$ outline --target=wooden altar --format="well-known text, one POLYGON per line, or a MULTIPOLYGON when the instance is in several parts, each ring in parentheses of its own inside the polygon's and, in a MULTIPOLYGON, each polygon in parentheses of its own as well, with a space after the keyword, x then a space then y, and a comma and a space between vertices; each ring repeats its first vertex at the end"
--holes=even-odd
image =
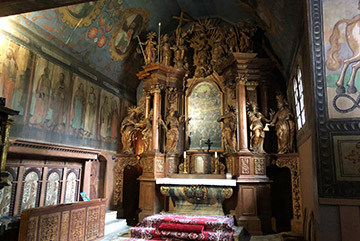
MULTIPOLYGON (((262 234, 262 222, 259 218, 258 202, 269 201, 269 180, 266 175, 266 162, 268 155, 263 149, 264 133, 263 123, 276 124, 273 114, 269 120, 263 116, 268 113, 266 86, 274 65, 270 59, 257 57, 250 40, 256 30, 252 27, 244 25, 247 31, 238 32, 239 36, 233 35, 233 31, 239 31, 239 26, 231 26, 219 20, 198 20, 183 29, 180 23, 175 35, 173 51, 169 50, 169 37, 160 46, 160 62, 155 62, 157 58, 148 58, 155 54, 153 45, 148 44, 143 53, 148 61, 137 75, 143 83, 143 96, 137 106, 130 108, 128 116, 121 125, 123 153, 118 156, 117 183, 115 202, 121 204, 123 163, 141 164, 143 171, 140 182, 139 220, 164 210, 169 210, 165 196, 171 196, 177 207, 172 211, 180 213, 191 213, 195 210, 200 214, 209 214, 209 208, 223 216, 222 204, 224 200, 234 195, 236 200, 236 208, 230 211, 236 218, 238 224, 244 226, 253 234, 262 234), (233 38, 234 42, 226 42, 224 37, 233 38), (141 139, 133 138, 141 131, 141 139), (259 105, 264 115, 257 109, 259 105), (142 148, 137 148, 140 141, 142 148)), ((148 40, 152 39, 155 33, 151 33, 148 40)))

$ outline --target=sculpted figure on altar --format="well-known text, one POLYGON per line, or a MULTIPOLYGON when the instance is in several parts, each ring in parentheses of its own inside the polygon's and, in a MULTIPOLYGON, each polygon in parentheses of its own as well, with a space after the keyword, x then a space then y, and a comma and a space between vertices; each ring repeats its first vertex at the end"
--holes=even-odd
POLYGON ((160 51, 160 62, 165 65, 170 66, 171 62, 172 53, 170 44, 168 35, 166 34, 162 36, 161 46, 160 51))
POLYGON ((152 108, 150 112, 148 118, 143 118, 136 126, 137 130, 141 130, 142 136, 143 147, 144 147, 143 151, 146 152, 151 151, 152 149, 152 126, 153 114, 153 110, 152 108))
POLYGON ((170 154, 178 154, 177 145, 179 141, 179 126, 184 123, 184 116, 180 116, 179 118, 175 116, 175 109, 171 108, 165 122, 164 121, 160 119, 161 126, 162 125, 163 125, 166 131, 166 152, 170 154))
POLYGON ((122 136, 121 135, 121 140, 123 148, 123 152, 126 154, 133 154, 134 152, 133 148, 133 144, 135 137, 137 121, 136 114, 136 107, 130 107, 128 111, 128 115, 126 116, 122 122, 120 131, 122 136))
POLYGON ((145 54, 145 64, 155 63, 156 61, 156 41, 152 40, 155 38, 156 34, 155 32, 149 32, 147 35, 147 41, 138 43, 146 46, 144 56, 145 54))
MULTIPOLYGON (((263 122, 270 122, 270 120, 265 117, 261 112, 259 112, 257 103, 252 102, 248 102, 247 104, 248 108, 247 114, 248 114, 250 125, 251 134, 250 135, 250 149, 257 153, 266 153, 263 149, 263 144, 265 137, 265 130, 263 124, 263 122)), ((272 119, 274 112, 270 112, 270 119, 272 119)))
POLYGON ((295 129, 295 124, 293 119, 293 115, 288 106, 287 102, 282 95, 282 94, 278 93, 276 97, 277 105, 278 110, 272 119, 270 125, 275 125, 276 132, 278 145, 278 153, 281 154, 291 152, 293 151, 293 144, 295 129))
POLYGON ((223 123, 222 134, 222 140, 224 144, 225 152, 235 152, 236 150, 236 118, 235 109, 231 106, 229 106, 228 112, 218 118, 217 121, 223 123))

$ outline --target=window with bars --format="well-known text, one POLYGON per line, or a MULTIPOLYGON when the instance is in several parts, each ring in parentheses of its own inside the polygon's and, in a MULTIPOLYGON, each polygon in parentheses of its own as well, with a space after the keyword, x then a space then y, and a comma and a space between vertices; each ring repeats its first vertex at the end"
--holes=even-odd
POLYGON ((303 90, 302 75, 300 67, 298 67, 296 76, 294 78, 294 92, 296 112, 297 120, 297 125, 299 131, 305 123, 305 118, 304 99, 303 90))

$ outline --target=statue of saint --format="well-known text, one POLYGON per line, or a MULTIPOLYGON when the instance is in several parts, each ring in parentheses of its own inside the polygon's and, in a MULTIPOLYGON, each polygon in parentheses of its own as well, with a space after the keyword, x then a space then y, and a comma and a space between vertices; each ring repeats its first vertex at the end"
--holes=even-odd
MULTIPOLYGON (((255 102, 251 102, 249 103, 248 104, 248 111, 247 113, 249 118, 250 124, 251 135, 250 138, 250 149, 257 153, 266 153, 263 149, 263 144, 265 136, 265 132, 264 127, 262 121, 266 122, 270 122, 271 121, 264 117, 262 113, 258 111, 258 106, 255 102)), ((270 119, 272 118, 273 112, 270 115, 270 119)))
POLYGON ((133 146, 134 139, 135 137, 137 120, 136 117, 136 108, 129 108, 128 115, 126 116, 122 122, 120 131, 122 136, 121 135, 121 140, 123 147, 123 152, 126 154, 132 154, 134 153, 133 146))
POLYGON ((156 61, 156 43, 153 39, 155 38, 156 34, 155 32, 151 32, 147 34, 147 41, 143 43, 144 42, 140 42, 139 44, 144 45, 146 45, 145 50, 145 64, 149 64, 157 62, 156 61))
POLYGON ((160 50, 161 52, 161 63, 165 65, 170 66, 171 58, 172 53, 171 48, 169 41, 169 38, 167 34, 166 34, 162 36, 162 42, 160 50))
POLYGON ((153 109, 152 109, 149 114, 149 117, 143 119, 136 125, 138 130, 141 130, 142 136, 143 148, 143 152, 147 152, 152 150, 152 125, 153 113, 153 109))
POLYGON ((167 153, 174 154, 178 154, 177 145, 179 141, 179 129, 180 123, 184 123, 184 116, 182 116, 178 118, 175 116, 175 109, 171 108, 165 122, 163 120, 159 120, 164 127, 166 131, 166 149, 167 153))
POLYGON ((281 154, 291 152, 293 151, 293 144, 295 128, 295 124, 293 120, 293 115, 290 110, 288 106, 287 101, 283 97, 281 93, 276 96, 277 106, 278 110, 271 120, 270 125, 275 125, 278 145, 278 153, 281 154))
POLYGON ((217 120, 219 122, 223 122, 222 135, 222 140, 224 144, 225 151, 228 152, 235 152, 236 150, 236 116, 234 108, 231 106, 229 106, 229 109, 226 114, 220 116, 217 120))

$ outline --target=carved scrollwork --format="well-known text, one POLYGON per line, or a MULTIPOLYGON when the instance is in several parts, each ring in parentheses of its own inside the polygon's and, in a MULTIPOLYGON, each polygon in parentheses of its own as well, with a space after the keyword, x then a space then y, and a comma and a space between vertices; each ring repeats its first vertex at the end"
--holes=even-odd
POLYGON ((248 175, 250 174, 250 170, 249 159, 247 158, 241 158, 241 174, 244 175, 248 175))
POLYGON ((299 160, 297 156, 288 157, 290 156, 286 157, 279 157, 276 161, 276 165, 279 167, 286 167, 290 169, 291 176, 292 190, 293 215, 296 220, 300 220, 302 217, 302 199, 300 185, 300 172, 298 160, 299 162, 299 160))
POLYGON ((126 156, 117 157, 117 163, 115 167, 115 181, 114 200, 114 204, 117 205, 117 204, 122 202, 123 196, 122 197, 123 187, 123 176, 124 168, 129 165, 131 166, 135 166, 139 164, 139 163, 138 159, 134 156, 130 156, 126 155, 126 156))
POLYGON ((185 197, 188 202, 193 203, 197 201, 203 200, 207 200, 208 194, 207 188, 204 186, 195 185, 193 186, 187 186, 183 188, 183 193, 185 197))
POLYGON ((229 188, 222 188, 221 193, 221 195, 223 199, 227 199, 231 197, 233 194, 233 190, 230 186, 229 188))
POLYGON ((170 187, 165 186, 161 186, 160 189, 161 194, 165 196, 170 196, 170 192, 169 194, 170 190, 170 187))
POLYGON ((256 159, 254 160, 255 168, 255 175, 265 175, 265 159, 256 159))

